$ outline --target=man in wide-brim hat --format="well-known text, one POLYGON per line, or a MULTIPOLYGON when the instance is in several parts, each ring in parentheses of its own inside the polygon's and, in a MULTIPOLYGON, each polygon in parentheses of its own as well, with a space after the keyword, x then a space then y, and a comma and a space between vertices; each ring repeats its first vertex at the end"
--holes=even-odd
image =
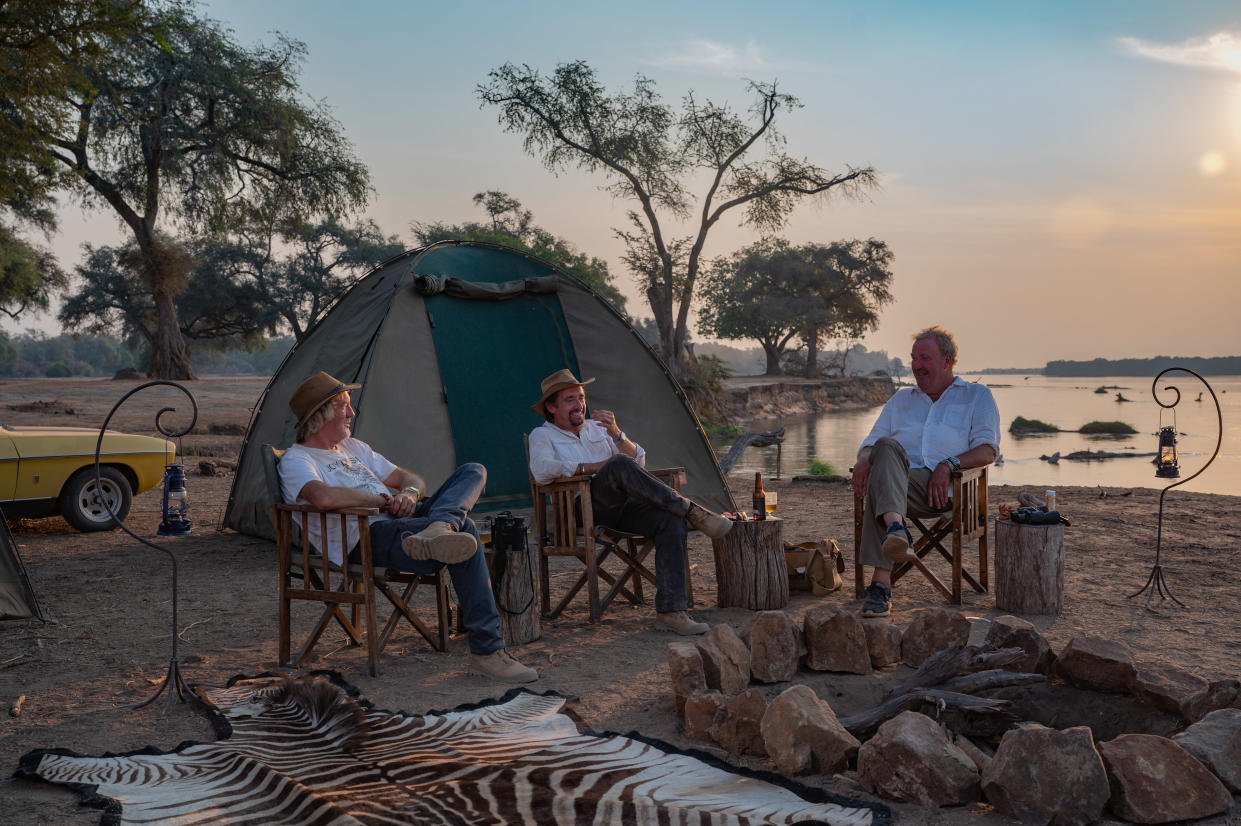
POLYGON ((708 625, 694 621, 687 611, 686 581, 687 527, 697 528, 715 539, 726 535, 733 523, 699 506, 645 471, 645 452, 623 432, 611 411, 594 409, 588 417, 584 387, 595 379, 580 380, 568 369, 560 369, 544 379, 534 408, 546 421, 529 435, 530 473, 542 485, 561 477, 590 474, 592 511, 595 524, 651 538, 655 544, 656 592, 656 627, 685 635, 706 633, 708 625))
MULTIPOLYGON (((421 497, 426 486, 421 477, 392 463, 365 443, 352 437, 350 424, 355 414, 349 392, 361 388, 320 372, 304 381, 291 396, 290 406, 298 420, 296 443, 287 450, 280 461, 281 492, 285 501, 327 510, 349 507, 374 507, 381 511, 370 523, 373 565, 429 575, 446 566, 461 603, 462 621, 467 630, 472 670, 503 681, 527 682, 537 679, 537 672, 517 662, 507 652, 499 632, 500 621, 476 527, 468 515, 484 488, 487 470, 477 462, 461 465, 431 496, 421 497)), ((358 562, 358 526, 352 520, 343 543, 338 520, 330 520, 326 551, 332 562, 342 565, 348 548, 349 562, 358 562)), ((326 546, 318 518, 306 520, 310 542, 322 552, 326 546)))

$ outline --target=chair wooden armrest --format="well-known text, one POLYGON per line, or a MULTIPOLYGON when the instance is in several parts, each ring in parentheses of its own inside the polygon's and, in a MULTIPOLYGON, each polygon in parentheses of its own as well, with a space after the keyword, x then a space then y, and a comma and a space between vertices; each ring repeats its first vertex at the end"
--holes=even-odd
POLYGON ((277 503, 273 506, 280 510, 292 513, 323 513, 333 515, 364 516, 377 516, 380 512, 378 508, 368 507, 354 507, 331 509, 323 509, 310 505, 304 505, 277 503))

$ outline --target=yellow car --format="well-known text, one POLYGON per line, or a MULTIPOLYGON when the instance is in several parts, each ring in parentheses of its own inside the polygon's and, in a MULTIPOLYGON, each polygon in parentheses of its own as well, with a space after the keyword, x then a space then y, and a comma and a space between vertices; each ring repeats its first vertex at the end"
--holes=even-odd
POLYGON ((116 526, 110 511, 123 520, 129 511, 134 493, 147 490, 161 483, 165 466, 175 459, 175 445, 167 439, 109 432, 105 435, 100 451, 100 484, 95 483, 94 456, 99 430, 89 428, 0 426, 0 506, 9 518, 62 515, 70 525, 81 531, 105 530, 116 526))

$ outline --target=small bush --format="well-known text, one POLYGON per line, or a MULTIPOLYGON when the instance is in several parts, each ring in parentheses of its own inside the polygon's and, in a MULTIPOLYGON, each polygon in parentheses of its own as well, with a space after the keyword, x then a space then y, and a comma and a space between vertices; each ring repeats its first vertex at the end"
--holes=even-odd
POLYGON ((834 467, 831 463, 816 459, 811 462, 808 473, 811 475, 818 476, 829 476, 838 475, 834 467))
POLYGON ((1123 435, 1132 435, 1137 433, 1136 429, 1126 423, 1118 421, 1093 421, 1084 425, 1080 428, 1079 432, 1083 434, 1100 434, 1123 435))
POLYGON ((68 377, 72 376, 72 372, 68 366, 63 362, 56 362, 45 367, 44 374, 48 377, 56 378, 63 377, 68 377))
POLYGON ((1009 432, 1018 435, 1023 435, 1043 433, 1054 433, 1059 432, 1059 428, 1055 426, 1037 419, 1027 419, 1021 416, 1017 416, 1010 425, 1009 432))
POLYGON ((744 432, 742 428, 738 426, 729 424, 723 424, 704 427, 705 431, 709 438, 714 438, 735 437, 740 435, 744 432))

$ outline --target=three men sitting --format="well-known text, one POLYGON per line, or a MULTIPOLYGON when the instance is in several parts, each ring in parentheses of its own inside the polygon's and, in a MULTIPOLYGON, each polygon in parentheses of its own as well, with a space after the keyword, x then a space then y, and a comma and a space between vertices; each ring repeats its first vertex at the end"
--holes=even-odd
POLYGON ((584 387, 595 379, 580 381, 566 368, 546 377, 541 384, 541 396, 532 408, 546 420, 529 435, 530 470, 535 481, 543 485, 557 478, 584 474, 592 477, 590 485, 593 517, 596 524, 650 538, 655 544, 656 628, 686 635, 705 634, 709 625, 694 620, 688 613, 686 590, 687 528, 692 527, 715 539, 726 535, 733 522, 696 504, 645 471, 645 451, 625 434, 611 411, 596 409, 588 414, 584 387))
MULTIPOLYGON (((431 495, 421 499, 426 484, 417 474, 397 466, 351 434, 352 407, 350 393, 362 385, 344 383, 321 371, 301 384, 289 401, 298 421, 296 443, 286 451, 279 465, 283 500, 324 510, 348 507, 377 507, 381 513, 369 523, 374 566, 430 575, 446 565, 461 604, 462 622, 467 630, 471 670, 501 681, 528 682, 538 679, 538 672, 517 662, 507 652, 499 632, 500 620, 476 526, 467 515, 484 489, 487 470, 478 463, 463 464, 431 495)), ((357 525, 352 522, 343 543, 339 523, 331 523, 326 543, 318 519, 307 524, 310 542, 339 566, 344 564, 347 548, 349 563, 359 563, 357 525)))

